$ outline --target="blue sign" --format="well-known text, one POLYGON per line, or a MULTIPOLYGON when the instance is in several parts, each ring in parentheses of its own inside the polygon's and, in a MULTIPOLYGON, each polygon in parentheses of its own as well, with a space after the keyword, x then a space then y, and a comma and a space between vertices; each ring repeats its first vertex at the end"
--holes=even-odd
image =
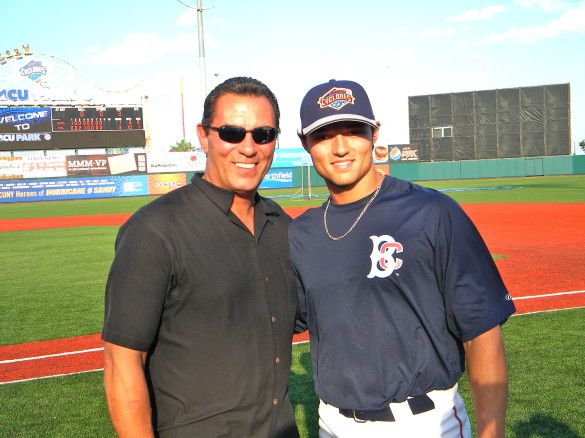
MULTIPOLYGON (((0 107, 0 133, 28 134, 31 133, 50 133, 52 129, 51 120, 51 109, 48 107, 0 107)), ((6 139, 3 141, 18 141, 14 139, 10 140, 6 139)))
POLYGON ((129 176, 114 176, 79 178, 61 178, 41 180, 30 180, 0 181, 0 203, 80 199, 138 196, 148 195, 148 175, 131 175, 129 176))
POLYGON ((0 100, 20 101, 24 101, 29 100, 29 90, 25 89, 0 89, 0 100))
POLYGON ((272 169, 268 171, 260 185, 259 189, 270 189, 285 188, 289 188, 293 187, 293 173, 292 169, 280 169, 272 169))
POLYGON ((275 150, 273 162, 271 168, 292 167, 298 167, 309 164, 312 165, 312 161, 309 153, 302 148, 280 148, 275 150))

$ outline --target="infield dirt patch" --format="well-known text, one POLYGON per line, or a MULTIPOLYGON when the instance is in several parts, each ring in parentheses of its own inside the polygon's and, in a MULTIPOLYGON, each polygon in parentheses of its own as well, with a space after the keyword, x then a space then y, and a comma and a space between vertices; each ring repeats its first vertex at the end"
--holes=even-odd
MULTIPOLYGON (((501 274, 513 297, 518 297, 566 291, 585 290, 585 222, 585 203, 520 203, 516 204, 466 204, 462 206, 480 231, 491 253, 508 256, 496 261, 501 274)), ((107 214, 101 215, 14 219, 0 220, 0 231, 12 231, 51 228, 94 226, 119 226, 129 218, 130 214, 107 214)), ((286 212, 294 219, 308 208, 306 207, 285 207, 286 212)))

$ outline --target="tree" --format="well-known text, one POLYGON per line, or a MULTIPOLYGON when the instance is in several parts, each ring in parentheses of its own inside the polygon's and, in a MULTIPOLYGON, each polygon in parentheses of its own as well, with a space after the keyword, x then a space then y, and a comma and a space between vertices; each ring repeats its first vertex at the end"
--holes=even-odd
POLYGON ((585 139, 583 140, 579 143, 579 145, 584 152, 585 152, 585 139))
POLYGON ((186 152, 195 151, 195 147, 189 142, 184 139, 182 139, 174 145, 170 147, 170 152, 186 152))

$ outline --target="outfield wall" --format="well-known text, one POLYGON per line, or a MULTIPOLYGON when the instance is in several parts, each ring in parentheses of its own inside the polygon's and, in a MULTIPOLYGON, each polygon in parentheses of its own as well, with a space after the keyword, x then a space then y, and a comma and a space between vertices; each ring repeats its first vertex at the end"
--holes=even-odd
MULTIPOLYGON (((0 203, 26 202, 155 195, 163 194, 189 183, 195 171, 153 174, 115 175, 100 175, 77 177, 38 178, 16 179, 0 179, 0 203)), ((490 160, 472 160, 453 162, 390 162, 389 172, 392 176, 411 181, 465 179, 585 174, 585 156, 556 156, 490 160)), ((305 165, 270 169, 260 186, 261 189, 290 189, 308 187, 309 183, 313 187, 325 186, 324 180, 316 173, 314 167, 305 165)), ((377 170, 388 175, 388 164, 376 164, 377 170)))
MULTIPOLYGON (((102 175, 78 177, 34 178, 7 180, 0 180, 0 203, 33 202, 60 200, 66 200, 123 197, 136 196, 161 195, 188 184, 197 171, 168 173, 124 175, 102 175)), ((260 185, 260 189, 290 189, 304 187, 308 187, 308 171, 310 176, 311 186, 321 186, 325 185, 324 181, 315 171, 313 167, 304 166, 300 167, 271 168, 260 185)))
POLYGON ((390 162, 390 174, 399 178, 412 181, 433 180, 447 180, 508 177, 545 176, 580 174, 585 174, 585 156, 556 156, 552 157, 532 157, 486 160, 475 160, 440 162, 390 162))

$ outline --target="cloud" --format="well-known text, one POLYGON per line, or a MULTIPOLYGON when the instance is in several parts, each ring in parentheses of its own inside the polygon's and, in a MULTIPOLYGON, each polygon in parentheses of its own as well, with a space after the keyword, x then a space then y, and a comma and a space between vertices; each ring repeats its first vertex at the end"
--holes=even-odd
POLYGON ((183 27, 192 26, 197 23, 197 16, 196 9, 192 8, 188 8, 177 18, 176 23, 179 27, 183 27))
POLYGON ((480 41, 479 45, 483 45, 499 43, 507 41, 511 41, 521 43, 532 43, 537 41, 559 37, 568 34, 581 34, 585 32, 585 28, 582 23, 585 23, 585 2, 583 2, 575 8, 566 11, 557 19, 553 20, 546 24, 539 26, 513 28, 507 31, 497 34, 491 35, 480 41))
POLYGON ((450 26, 445 28, 431 28, 423 29, 420 33, 419 31, 418 37, 422 39, 432 39, 443 38, 451 36, 456 33, 456 29, 450 26))
POLYGON ((89 54, 98 52, 100 48, 99 45, 90 45, 92 46, 88 46, 85 50, 87 54, 88 53, 89 54))
POLYGON ((195 53, 197 50, 197 35, 194 33, 180 35, 174 38, 168 39, 162 37, 155 33, 140 32, 127 34, 120 43, 106 48, 100 51, 96 51, 95 47, 87 50, 90 56, 82 61, 85 64, 109 66, 134 66, 145 65, 153 63, 163 56, 170 53, 195 53))
POLYGON ((563 10, 567 9, 567 5, 565 2, 556 0, 515 0, 514 3, 524 9, 539 9, 545 12, 551 12, 559 10, 563 10))
POLYGON ((463 12, 458 15, 453 16, 449 16, 446 20, 454 22, 479 21, 489 19, 498 14, 506 10, 506 7, 501 5, 496 5, 492 6, 489 6, 482 9, 474 9, 463 12))

